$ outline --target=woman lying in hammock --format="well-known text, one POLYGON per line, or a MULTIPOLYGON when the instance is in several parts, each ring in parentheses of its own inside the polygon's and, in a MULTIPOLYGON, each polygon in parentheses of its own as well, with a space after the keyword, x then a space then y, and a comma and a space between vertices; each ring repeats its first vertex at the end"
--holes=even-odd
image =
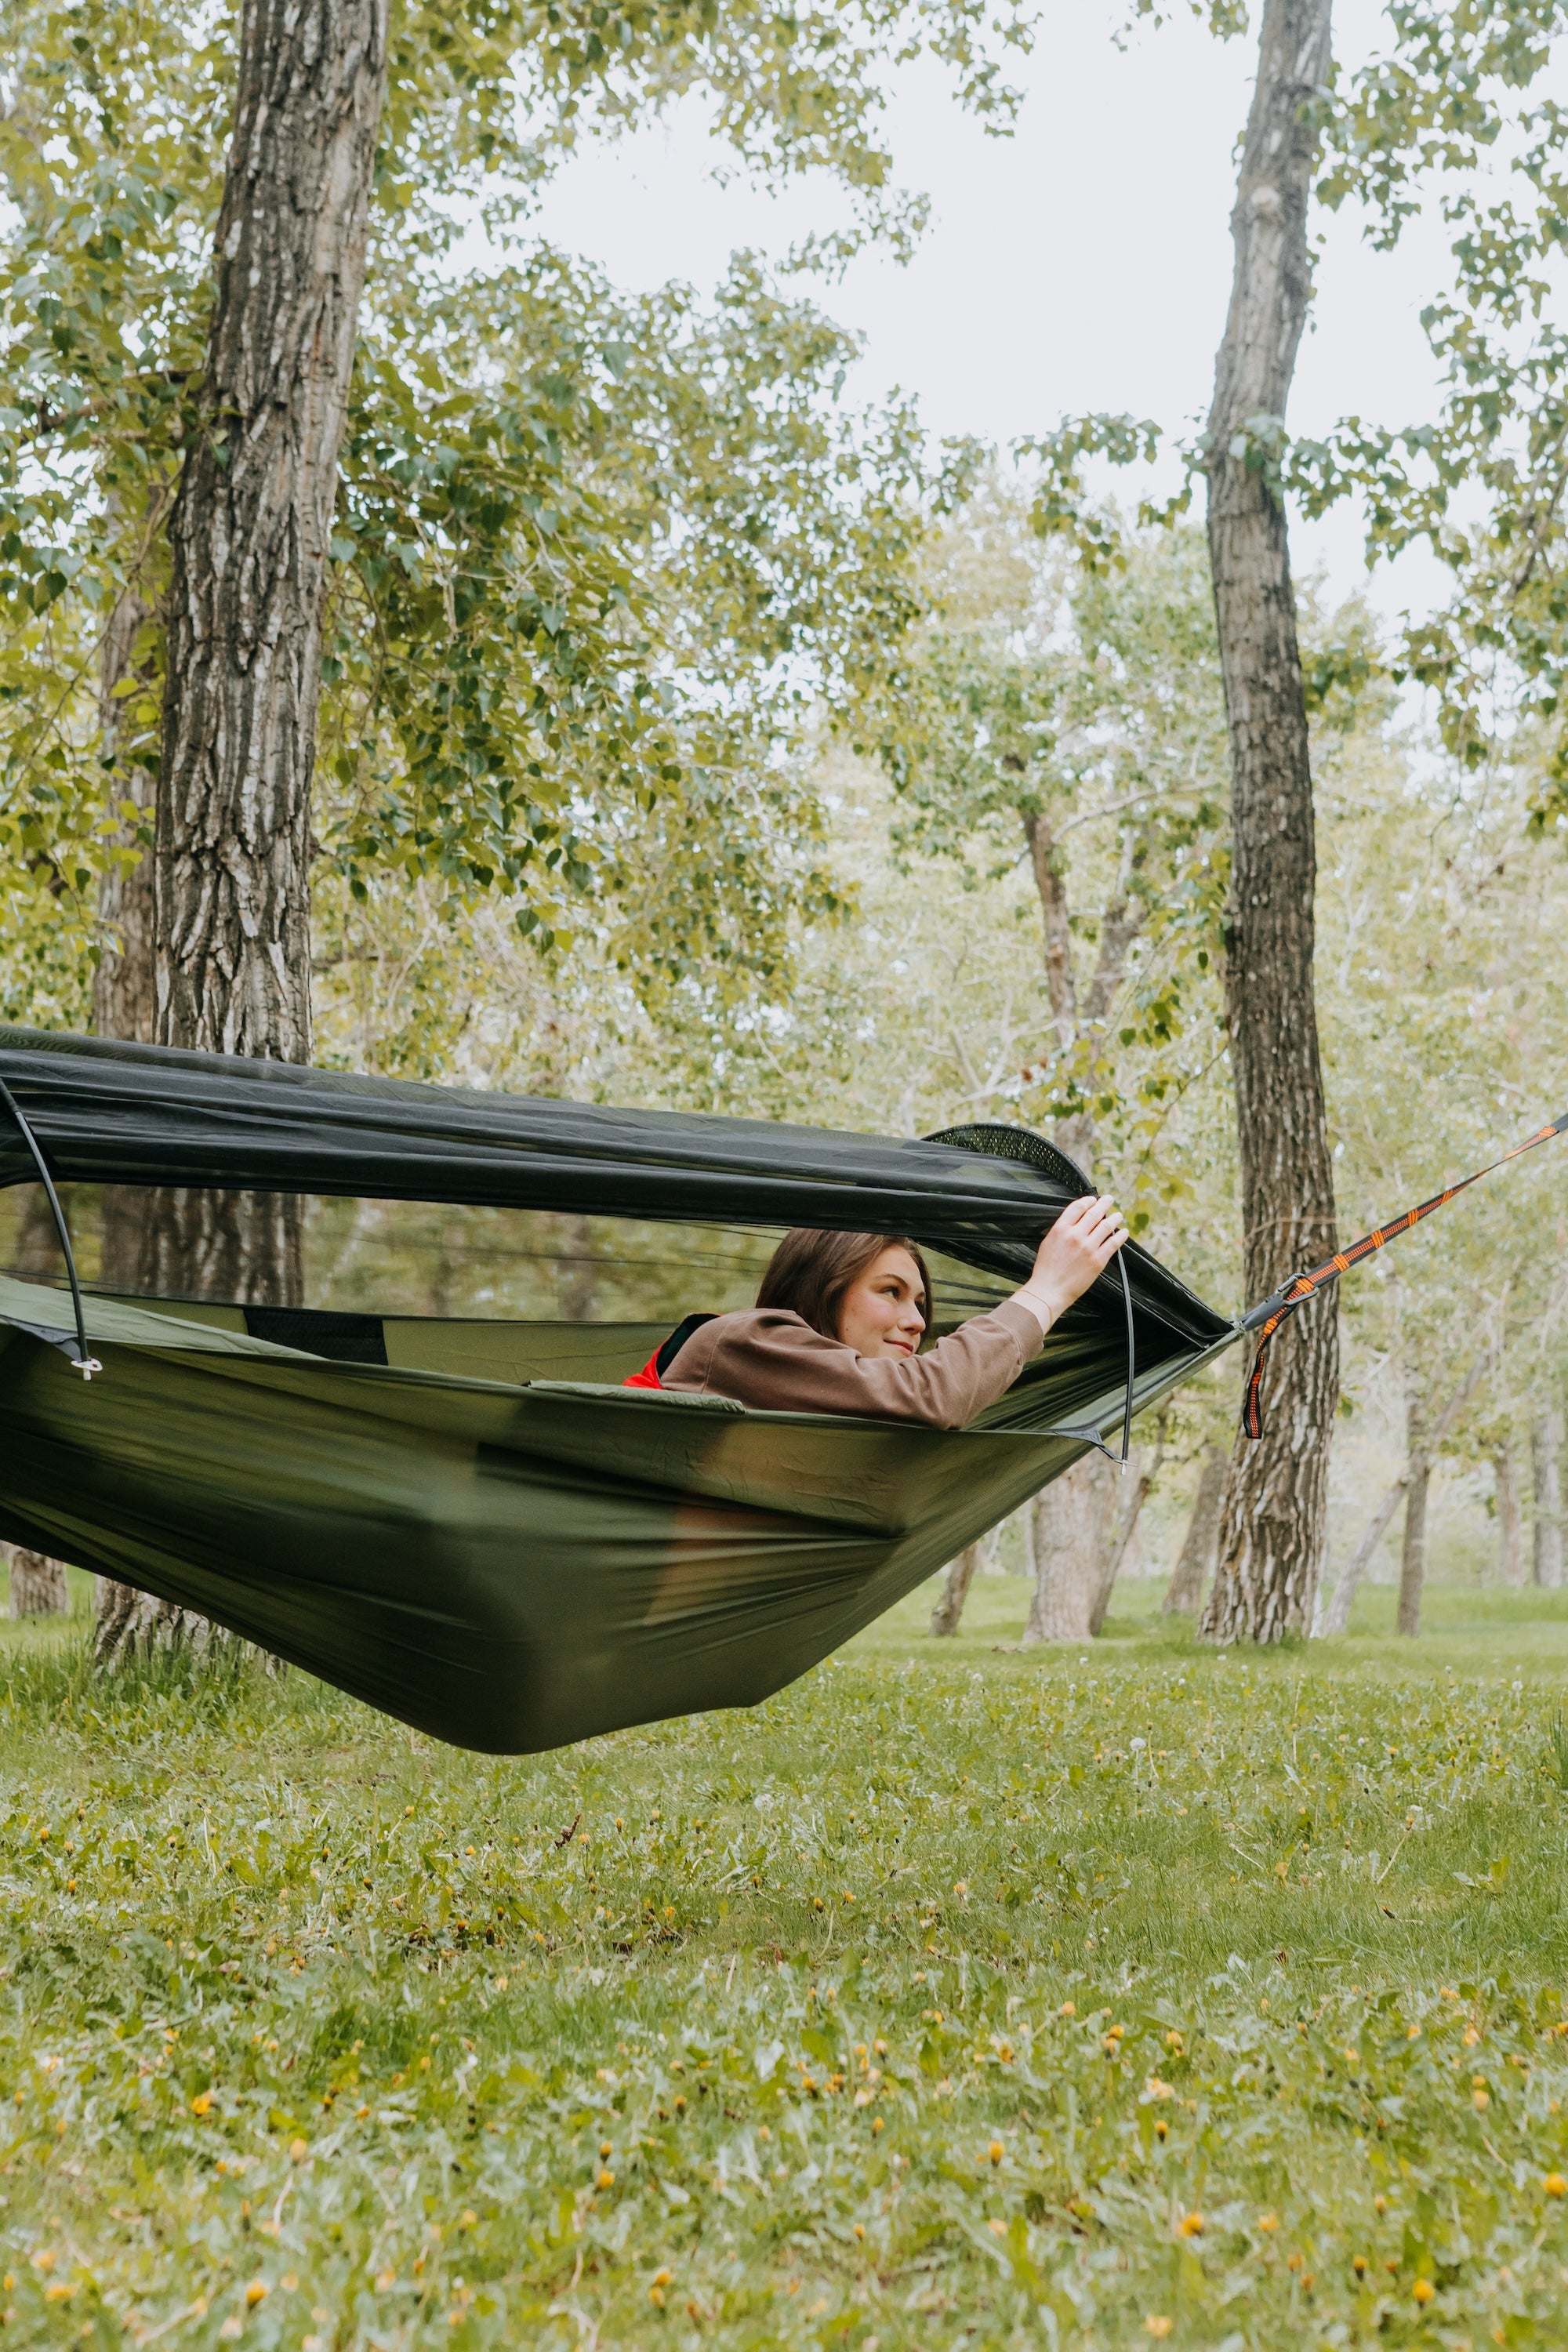
POLYGON ((930 1313, 931 1284, 923 1257, 912 1241, 876 1234, 797 1230, 784 1236, 765 1272, 754 1309, 689 1319, 628 1384, 728 1397, 754 1408, 912 1421, 949 1430, 963 1427, 1011 1386, 1062 1314, 1098 1278, 1127 1238, 1125 1223, 1110 1197, 1073 1202, 1043 1239, 1029 1280, 997 1307, 974 1317, 923 1353, 918 1351, 930 1313))

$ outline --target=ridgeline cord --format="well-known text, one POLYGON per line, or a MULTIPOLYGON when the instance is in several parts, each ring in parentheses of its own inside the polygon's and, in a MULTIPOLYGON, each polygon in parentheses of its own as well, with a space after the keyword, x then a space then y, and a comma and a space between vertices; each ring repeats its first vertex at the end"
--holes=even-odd
POLYGON ((1249 1440, 1261 1438, 1263 1428, 1260 1389, 1268 1349, 1274 1334, 1308 1299, 1340 1278, 1353 1264, 1380 1250, 1485 1176, 1568 1129, 1568 1112, 1564 1112, 1486 1166, 1408 1211, 1385 1226, 1380 1226, 1307 1272, 1294 1276, 1241 1318, 1241 1328, 1260 1333, 1244 1398, 1241 1426, 1249 1440))
POLYGON ((0 1097, 12 1115, 37 1167, 52 1214, 67 1267, 76 1322, 78 1351, 74 1365, 87 1381, 103 1367, 89 1351, 81 1292, 66 1222, 47 1162, 28 1123, 8 1086, 0 1079, 0 1097))

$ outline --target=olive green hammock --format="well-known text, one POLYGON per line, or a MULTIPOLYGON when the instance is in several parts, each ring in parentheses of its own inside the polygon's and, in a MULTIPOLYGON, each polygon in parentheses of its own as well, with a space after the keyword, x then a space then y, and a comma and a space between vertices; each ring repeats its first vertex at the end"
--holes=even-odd
POLYGON ((1045 1229, 1085 1184, 1072 1165, 1024 1130, 978 1128, 921 1142, 375 1080, 318 1070, 0 1028, 0 1189, 51 1176, 68 1194, 89 1296, 54 1281, 0 1276, 0 1536, 194 1610, 432 1736, 486 1752, 535 1752, 622 1726, 758 1701, 811 1667, 1082 1455, 1258 1323, 1218 1316, 1134 1244, 1126 1248, 1128 1287, 1102 1276, 1008 1395, 963 1432, 772 1411, 620 1385, 688 1311, 746 1304, 773 1238, 789 1225, 909 1233, 934 1255, 939 1317, 976 1311, 1017 1285, 1045 1229), (481 1293, 500 1266, 528 1314, 405 1312, 384 1297, 396 1253, 384 1234, 355 1259, 351 1232, 316 1307, 247 1307, 113 1295, 93 1283, 84 1229, 93 1199, 138 1203, 131 1186, 303 1195, 320 1218, 400 1202, 505 1213, 473 1253, 481 1293))

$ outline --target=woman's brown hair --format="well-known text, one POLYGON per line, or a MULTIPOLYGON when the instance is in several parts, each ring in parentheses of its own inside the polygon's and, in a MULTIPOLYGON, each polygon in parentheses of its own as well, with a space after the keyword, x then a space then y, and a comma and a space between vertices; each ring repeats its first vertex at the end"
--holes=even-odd
POLYGON ((764 1274, 755 1302, 758 1308, 794 1311, 822 1336, 838 1339, 838 1312, 845 1294, 885 1250, 895 1246, 907 1252, 918 1268, 923 1293, 921 1304, 928 1340, 933 1327, 933 1297, 929 1271, 920 1248, 907 1237, 796 1228, 787 1234, 776 1249, 764 1274))

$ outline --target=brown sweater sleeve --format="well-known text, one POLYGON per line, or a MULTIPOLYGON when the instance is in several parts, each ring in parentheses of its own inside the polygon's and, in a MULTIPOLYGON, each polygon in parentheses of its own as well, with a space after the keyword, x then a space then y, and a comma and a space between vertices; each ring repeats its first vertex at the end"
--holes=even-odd
POLYGON ((828 1413, 917 1422, 949 1430, 961 1428, 1009 1388, 1043 1343, 1040 1326, 1028 1308, 1010 1301, 967 1321, 925 1352, 910 1358, 862 1356, 846 1343, 822 1336, 792 1311, 753 1309, 715 1317, 691 1335, 661 1378, 666 1390, 727 1396, 754 1409, 828 1413))

